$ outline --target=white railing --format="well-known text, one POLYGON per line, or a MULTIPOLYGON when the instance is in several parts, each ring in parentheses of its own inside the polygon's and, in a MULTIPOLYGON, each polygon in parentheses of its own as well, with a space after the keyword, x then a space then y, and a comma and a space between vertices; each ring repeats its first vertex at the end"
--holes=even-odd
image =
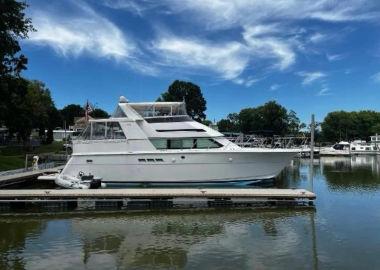
MULTIPOLYGON (((26 172, 31 171, 33 171, 33 167, 29 167, 25 168, 17 169, 14 170, 0 171, 0 176, 12 175, 26 172)), ((48 163, 43 163, 38 165, 38 169, 40 170, 53 168, 56 167, 56 162, 46 162, 48 163)))

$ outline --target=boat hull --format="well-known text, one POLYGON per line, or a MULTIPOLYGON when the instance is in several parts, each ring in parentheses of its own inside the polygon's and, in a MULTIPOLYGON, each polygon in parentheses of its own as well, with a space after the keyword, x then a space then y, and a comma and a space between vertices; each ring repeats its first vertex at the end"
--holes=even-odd
POLYGON ((73 155, 70 159, 62 172, 63 175, 77 176, 81 171, 85 174, 91 174, 97 177, 101 177, 105 183, 199 183, 245 181, 267 179, 273 178, 279 174, 284 167, 288 165, 297 152, 283 150, 285 151, 265 151, 261 152, 257 151, 253 152, 246 151, 240 152, 220 152, 208 153, 190 152, 172 153, 168 152, 144 153, 104 154, 87 154, 73 155))

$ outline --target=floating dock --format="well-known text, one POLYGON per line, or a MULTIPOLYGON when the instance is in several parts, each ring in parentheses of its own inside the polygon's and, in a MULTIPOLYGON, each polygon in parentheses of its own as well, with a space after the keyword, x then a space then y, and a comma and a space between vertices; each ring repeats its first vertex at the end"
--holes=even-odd
POLYGON ((61 166, 57 167, 46 169, 30 171, 23 172, 15 174, 3 175, 0 176, 0 188, 3 188, 9 186, 27 182, 28 181, 32 181, 36 180, 38 176, 45 174, 55 173, 59 171, 57 170, 63 169, 64 166, 61 166))
POLYGON ((25 212, 100 211, 120 210, 118 211, 136 210, 165 209, 219 208, 247 208, 288 207, 308 207, 313 206, 316 195, 309 191, 302 189, 288 189, 218 188, 133 188, 129 189, 98 189, 78 190, 60 189, 38 190, 0 190, 0 212, 4 213, 25 212))

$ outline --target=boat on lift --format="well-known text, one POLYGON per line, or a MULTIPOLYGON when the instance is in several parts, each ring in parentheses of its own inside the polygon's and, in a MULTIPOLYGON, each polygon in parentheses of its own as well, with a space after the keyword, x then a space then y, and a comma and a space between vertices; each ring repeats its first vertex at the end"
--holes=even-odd
POLYGON ((101 187, 105 185, 136 184, 194 184, 239 183, 246 181, 252 181, 275 178, 300 150, 292 149, 242 148, 225 138, 223 134, 200 123, 195 121, 186 114, 185 102, 159 102, 129 103, 125 97, 121 97, 113 115, 107 119, 91 119, 83 132, 73 143, 73 153, 64 168, 54 179, 57 184, 66 188, 79 188, 83 189, 101 187))

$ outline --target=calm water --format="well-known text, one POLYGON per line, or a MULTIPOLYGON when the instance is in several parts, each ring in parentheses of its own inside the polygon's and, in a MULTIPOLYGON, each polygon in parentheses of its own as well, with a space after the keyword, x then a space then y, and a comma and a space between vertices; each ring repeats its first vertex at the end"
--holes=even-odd
MULTIPOLYGON (((317 194, 316 210, 247 210, 143 213, 135 214, 36 216, 0 217, 0 269, 380 269, 380 157, 354 157, 350 158, 324 158, 314 161, 313 169, 314 181, 314 190, 317 194)), ((311 172, 308 160, 296 160, 282 174, 276 185, 280 187, 310 187, 309 177, 311 172)))

